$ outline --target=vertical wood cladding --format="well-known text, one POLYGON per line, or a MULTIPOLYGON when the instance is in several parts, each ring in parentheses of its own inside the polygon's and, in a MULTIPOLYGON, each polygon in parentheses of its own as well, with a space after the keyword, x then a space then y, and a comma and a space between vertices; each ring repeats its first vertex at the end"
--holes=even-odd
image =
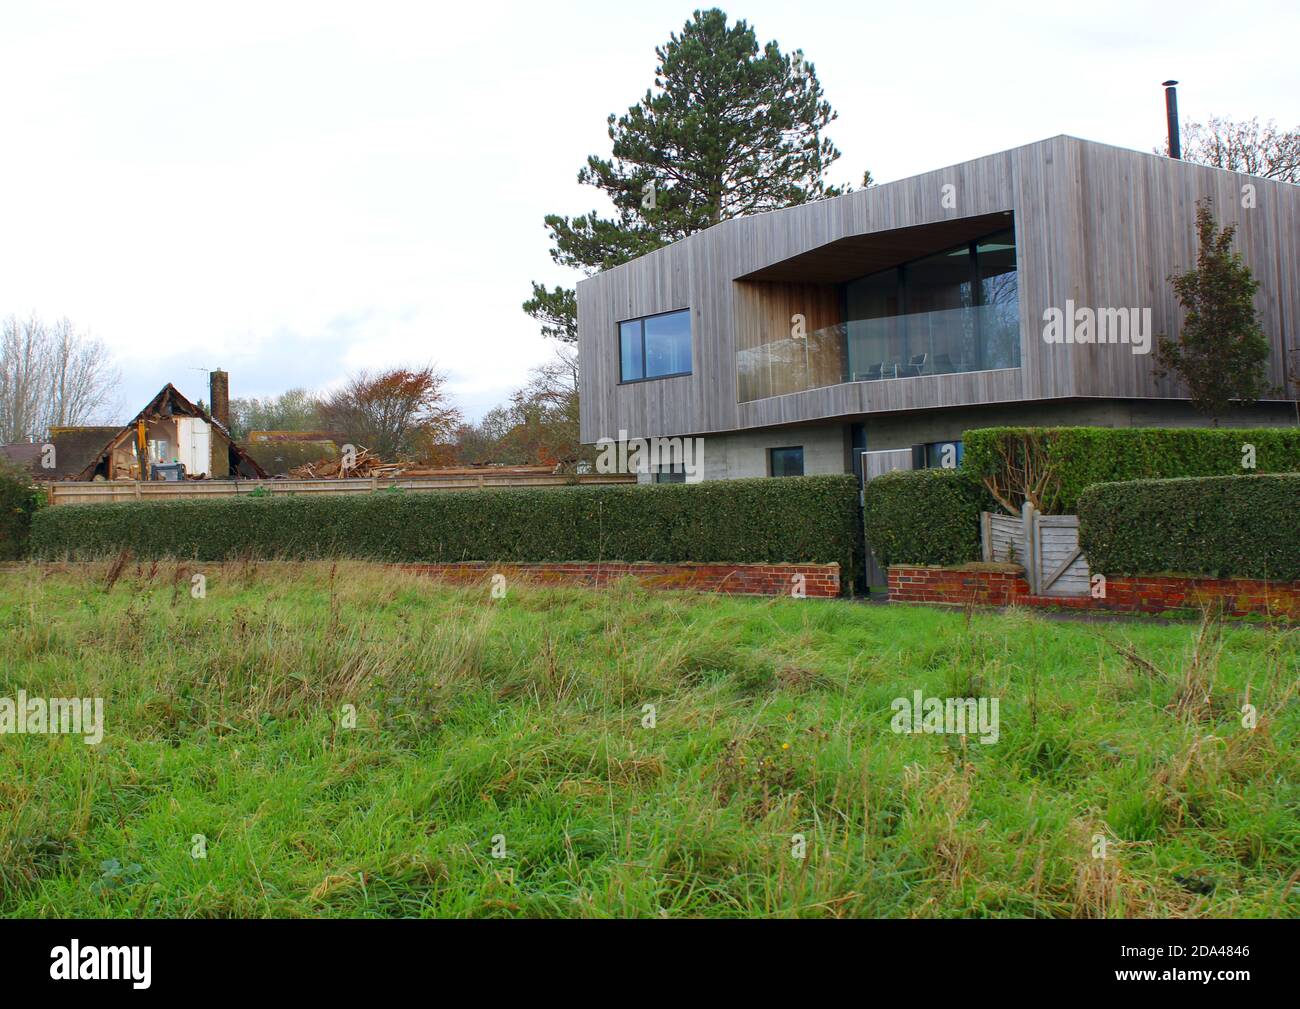
MULTIPOLYGON (((1151 335, 1176 332, 1179 314, 1168 276, 1195 265, 1195 203, 1210 196, 1219 222, 1237 224, 1237 247, 1262 284, 1258 302, 1265 329, 1273 341, 1272 382, 1282 385, 1284 356, 1300 347, 1300 187, 1062 136, 814 204, 729 221, 578 284, 582 438, 589 442, 627 430, 630 437, 702 434, 876 412, 1069 397, 1181 398, 1175 381, 1155 377, 1153 355, 1137 355, 1126 345, 1046 344, 1042 338, 1044 310, 1067 307, 1151 309, 1151 335), (837 260, 885 261, 893 248, 901 258, 922 236, 960 228, 965 219, 1011 213, 1016 233, 1022 367, 835 385, 798 392, 776 368, 760 380, 769 396, 741 403, 735 353, 787 336, 796 313, 811 333, 842 320, 838 287, 806 275, 833 270, 837 260), (620 386, 616 322, 675 309, 691 310, 692 375, 620 386), (752 279, 780 264, 804 272, 797 282, 752 279), (1243 186, 1254 186, 1254 207, 1243 205, 1243 186), (818 254, 824 245, 854 239, 818 254)), ((817 382, 827 378, 843 363, 829 355, 813 365, 817 382)))

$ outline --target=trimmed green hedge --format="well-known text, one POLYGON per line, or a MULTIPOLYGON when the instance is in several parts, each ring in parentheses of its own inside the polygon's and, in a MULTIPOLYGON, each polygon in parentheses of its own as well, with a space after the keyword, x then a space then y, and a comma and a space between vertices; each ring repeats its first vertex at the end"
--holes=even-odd
POLYGON ((54 507, 42 511, 32 529, 32 553, 43 558, 100 556, 128 548, 138 557, 170 557, 216 561, 245 556, 299 558, 343 556, 402 562, 501 561, 840 562, 843 584, 850 585, 861 553, 855 478, 838 475, 643 486, 600 486, 444 492, 385 492, 363 495, 274 496, 270 498, 54 507))
POLYGON ((13 560, 21 558, 27 550, 32 517, 43 507, 45 499, 44 493, 36 484, 27 471, 4 460, 0 460, 0 560, 13 560))
POLYGON ((995 503, 979 483, 963 470, 925 469, 893 472, 872 479, 866 485, 863 510, 866 539, 881 567, 897 564, 945 565, 966 563, 980 560, 980 511, 995 509, 995 503))
POLYGON ((998 443, 1016 444, 1026 433, 1042 437, 1048 460, 1060 476, 1059 493, 1045 503, 1047 512, 1073 513, 1082 492, 1089 486, 1104 482, 1185 477, 1243 475, 1243 446, 1248 443, 1255 447, 1256 473, 1300 472, 1300 428, 1240 429, 1181 428, 1108 428, 1086 427, 1040 428, 997 427, 971 430, 963 433, 963 468, 979 479, 997 474, 999 466, 998 443))
POLYGON ((1108 574, 1176 574, 1225 577, 1234 576, 1288 581, 1300 580, 1300 473, 1102 483, 1086 489, 1079 498, 1080 542, 1092 570, 1108 574))

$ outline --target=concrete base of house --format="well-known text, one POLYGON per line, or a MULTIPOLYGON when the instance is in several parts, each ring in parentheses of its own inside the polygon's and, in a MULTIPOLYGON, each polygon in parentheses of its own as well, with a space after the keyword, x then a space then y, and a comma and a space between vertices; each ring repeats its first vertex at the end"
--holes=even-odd
MULTIPOLYGON (((838 418, 828 421, 702 436, 703 480, 716 480, 771 476, 771 449, 802 447, 805 475, 853 473, 854 448, 870 451, 904 449, 917 445, 960 441, 965 430, 997 426, 1204 427, 1211 423, 1184 401, 1082 398, 1070 400, 1046 400, 838 418)), ((1239 409, 1218 421, 1222 427, 1300 427, 1295 403, 1276 401, 1239 409)), ((644 483, 654 479, 651 473, 639 476, 644 483)))

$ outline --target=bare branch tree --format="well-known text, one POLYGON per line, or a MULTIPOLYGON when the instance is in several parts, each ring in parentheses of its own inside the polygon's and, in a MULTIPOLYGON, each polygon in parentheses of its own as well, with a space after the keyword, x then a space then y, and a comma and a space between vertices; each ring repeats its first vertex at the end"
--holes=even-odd
POLYGON ((1053 513, 1062 487, 1060 475, 1051 457, 1047 440, 1041 432, 1030 429, 1021 430, 1007 429, 995 442, 996 467, 994 473, 983 477, 983 481, 992 496, 1012 515, 1019 515, 1024 502, 1028 501, 1040 512, 1053 513))
POLYGON ((0 442, 37 441, 47 436, 50 427, 82 425, 114 410, 112 397, 122 378, 104 344, 78 331, 66 316, 49 325, 34 315, 23 321, 11 316, 0 323, 0 442))
POLYGON ((527 384, 512 393, 509 402, 488 412, 479 424, 462 426, 457 433, 458 457, 463 463, 532 464, 558 465, 566 470, 576 469, 582 462, 594 462, 595 450, 580 443, 578 392, 579 364, 576 348, 568 344, 559 344, 552 359, 531 369, 527 384))
POLYGON ((0 442, 9 443, 34 440, 43 433, 39 422, 41 377, 46 372, 44 331, 42 325, 36 317, 21 321, 11 314, 0 327, 0 442))
POLYGON ((70 320, 64 316, 49 328, 47 362, 46 427, 82 425, 111 411, 113 393, 121 383, 121 372, 113 365, 111 354, 102 342, 78 332, 70 320))
MULTIPOLYGON (((1182 153, 1185 160, 1270 179, 1300 184, 1300 127, 1290 130, 1279 129, 1273 119, 1262 125, 1257 118, 1240 121, 1211 116, 1205 123, 1189 122, 1182 129, 1182 153)), ((1155 152, 1168 155, 1167 141, 1165 147, 1155 152)))

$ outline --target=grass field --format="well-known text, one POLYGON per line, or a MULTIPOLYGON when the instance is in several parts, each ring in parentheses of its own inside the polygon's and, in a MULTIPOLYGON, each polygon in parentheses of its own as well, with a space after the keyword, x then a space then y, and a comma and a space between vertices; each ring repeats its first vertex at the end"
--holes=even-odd
POLYGON ((163 566, 12 567, 0 573, 0 696, 103 697, 106 732, 97 747, 67 735, 0 735, 0 914, 8 916, 1300 916, 1300 706, 1296 694, 1300 632, 1155 622, 1075 623, 1021 613, 962 613, 850 603, 651 594, 627 584, 606 592, 510 586, 504 600, 365 564, 205 566, 206 598, 193 598, 190 571, 163 566), (999 740, 892 732, 891 701, 920 690, 927 696, 999 698, 999 740), (1242 727, 1244 703, 1258 710, 1255 728, 1242 727))

